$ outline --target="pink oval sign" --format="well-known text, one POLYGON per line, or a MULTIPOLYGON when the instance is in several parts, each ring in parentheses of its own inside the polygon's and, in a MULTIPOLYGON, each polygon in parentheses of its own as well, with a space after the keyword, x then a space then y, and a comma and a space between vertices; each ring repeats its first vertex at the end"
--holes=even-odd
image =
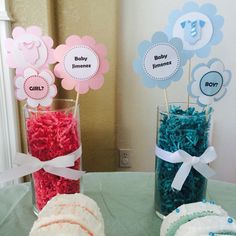
POLYGON ((28 96, 29 97, 36 100, 40 100, 44 98, 48 95, 49 91, 49 86, 46 80, 43 78, 39 76, 34 76, 27 78, 24 83, 24 90, 25 92, 28 96))

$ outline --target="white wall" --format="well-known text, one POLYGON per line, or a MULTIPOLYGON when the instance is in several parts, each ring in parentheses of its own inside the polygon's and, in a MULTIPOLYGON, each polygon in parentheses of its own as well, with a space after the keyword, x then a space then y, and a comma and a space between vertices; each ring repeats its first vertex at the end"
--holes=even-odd
MULTIPOLYGON (((169 15, 172 10, 179 9, 188 1, 181 0, 120 0, 120 10, 118 42, 118 80, 117 78, 118 133, 117 142, 118 148, 128 148, 132 149, 131 163, 132 168, 128 170, 137 171, 154 171, 154 152, 156 133, 156 108, 158 104, 164 103, 163 91, 157 88, 151 89, 145 88, 141 83, 141 79, 132 71, 132 62, 137 56, 137 47, 140 42, 146 39, 150 40, 154 32, 164 30, 167 24, 169 15)), ((225 23, 223 27, 224 37, 223 41, 219 45, 214 46, 209 57, 200 60, 195 56, 192 60, 193 66, 201 62, 206 63, 213 57, 221 58, 227 68, 232 69, 233 77, 227 95, 215 105, 213 143, 216 148, 218 154, 218 158, 213 165, 218 174, 215 178, 236 183, 236 108, 235 104, 236 98, 236 80, 234 76, 236 73, 236 63, 235 59, 236 51, 236 16, 235 12, 236 4, 235 0, 207 0, 195 1, 201 4, 209 2, 217 5, 218 13, 225 17, 225 23)), ((186 74, 180 82, 174 83, 168 88, 169 97, 171 101, 187 101, 186 87, 187 83, 187 67, 185 67, 186 74)))
MULTIPOLYGON (((0 129, 1 133, 0 138, 0 172, 13 166, 13 161, 15 157, 16 152, 20 151, 20 144, 19 133, 18 126, 19 128, 18 117, 18 113, 17 106, 14 93, 13 78, 12 70, 10 70, 7 64, 6 57, 5 39, 9 36, 10 32, 11 25, 8 10, 8 1, 4 0, 0 0, 0 33, 1 31, 0 40, 0 129)), ((0 184, 0 188, 1 187, 10 183, 0 184)))

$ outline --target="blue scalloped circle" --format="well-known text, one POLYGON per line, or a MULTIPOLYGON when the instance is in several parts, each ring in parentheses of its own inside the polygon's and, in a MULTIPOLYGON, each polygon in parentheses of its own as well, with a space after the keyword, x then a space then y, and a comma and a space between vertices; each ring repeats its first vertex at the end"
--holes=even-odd
POLYGON ((185 50, 183 50, 183 45, 181 40, 177 38, 173 38, 169 40, 167 35, 163 32, 156 32, 152 37, 151 41, 147 41, 147 40, 144 41, 139 44, 138 49, 139 57, 134 60, 133 64, 133 68, 136 73, 142 78, 142 82, 145 86, 149 88, 158 87, 162 89, 166 89, 171 83, 173 81, 178 81, 181 79, 183 72, 183 67, 186 63, 188 59, 188 56, 185 50), (144 67, 144 63, 143 63, 146 53, 157 44, 163 44, 161 43, 166 43, 172 46, 176 51, 177 52, 180 59, 180 62, 178 70, 170 77, 164 80, 157 80, 151 77, 146 71, 144 67))
POLYGON ((189 57, 193 57, 195 54, 199 57, 203 58, 208 56, 210 53, 212 45, 213 46, 218 44, 222 41, 223 37, 223 32, 222 34, 221 29, 224 23, 224 18, 219 15, 215 15, 217 14, 217 10, 215 6, 211 4, 208 3, 201 6, 194 2, 188 2, 183 6, 182 10, 176 10, 171 13, 169 17, 169 20, 168 25, 165 31, 166 33, 169 37, 173 37, 173 28, 175 24, 176 21, 182 16, 188 13, 193 12, 198 12, 207 16, 210 20, 212 24, 213 28, 213 34, 209 42, 203 47, 199 49, 195 50, 187 50, 189 55, 189 57))
MULTIPOLYGON (((207 105, 200 102, 200 97, 205 95, 202 93, 195 94, 193 91, 193 86, 200 86, 199 83, 201 78, 197 78, 194 76, 196 71, 201 70, 202 67, 207 67, 211 72, 211 66, 216 62, 222 63, 221 64, 224 69, 223 70, 223 71, 218 72, 222 75, 223 79, 223 84, 221 89, 223 93, 219 96, 220 95, 211 96, 213 97, 213 101, 216 102, 222 99, 226 94, 228 90, 227 88, 231 80, 232 76, 232 74, 230 70, 226 70, 223 63, 220 59, 214 58, 207 63, 208 64, 201 63, 195 66, 192 71, 192 76, 191 74, 192 79, 188 85, 187 89, 189 96, 190 96, 196 99, 199 106, 203 107, 207 106, 207 105), (226 75, 229 78, 225 78, 226 75)), ((215 71, 217 72, 218 71, 214 69, 214 71, 215 71)))

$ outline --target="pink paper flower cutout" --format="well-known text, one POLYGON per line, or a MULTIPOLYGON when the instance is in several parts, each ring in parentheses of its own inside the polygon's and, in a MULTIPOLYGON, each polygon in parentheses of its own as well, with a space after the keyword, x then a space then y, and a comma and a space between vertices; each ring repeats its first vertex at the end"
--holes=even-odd
POLYGON ((104 78, 103 75, 109 70, 109 66, 108 62, 105 58, 107 53, 105 46, 101 44, 97 44, 95 40, 91 37, 87 36, 81 37, 75 35, 71 35, 66 40, 66 44, 59 45, 54 52, 55 59, 59 62, 54 68, 54 72, 57 77, 62 78, 62 87, 67 90, 71 90, 75 88, 76 91, 81 94, 84 94, 88 92, 90 88, 94 90, 100 89, 104 82, 104 78))
POLYGON ((27 100, 27 104, 32 107, 36 107, 39 105, 47 107, 48 105, 49 107, 52 102, 54 96, 55 97, 57 93, 57 89, 55 85, 54 86, 55 79, 53 73, 50 72, 52 71, 47 70, 43 70, 39 73, 34 69, 30 67, 24 70, 23 75, 15 78, 16 96, 17 100, 27 100))
POLYGON ((40 70, 48 67, 48 64, 52 64, 55 63, 54 55, 52 47, 53 45, 53 39, 47 36, 42 36, 42 29, 36 26, 31 26, 25 29, 21 27, 17 27, 13 29, 12 34, 12 38, 6 38, 6 46, 8 54, 7 55, 7 61, 10 68, 16 68, 16 75, 22 75, 24 69, 28 67, 32 67, 36 68, 40 70))

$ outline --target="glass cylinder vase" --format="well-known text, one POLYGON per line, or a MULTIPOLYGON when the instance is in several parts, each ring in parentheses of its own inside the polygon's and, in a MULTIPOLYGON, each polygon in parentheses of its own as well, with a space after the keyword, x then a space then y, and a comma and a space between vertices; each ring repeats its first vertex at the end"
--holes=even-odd
MULTIPOLYGON (((179 150, 182 150, 195 157, 200 157, 209 146, 209 143, 212 111, 211 108, 204 109, 194 104, 188 105, 184 103, 174 103, 169 105, 168 109, 164 106, 160 106, 158 109, 157 122, 157 136, 156 143, 158 148, 173 153, 179 150)), ((181 190, 177 190, 172 187, 172 183, 178 171, 183 163, 171 163, 156 156, 155 173, 155 210, 158 216, 162 218, 164 216, 168 214, 183 204, 200 201, 205 198, 207 183, 207 179, 196 170, 192 168, 183 185, 181 190)))
MULTIPOLYGON (((27 139, 28 151, 32 156, 37 158, 42 161, 46 161, 51 160, 57 157, 67 155, 77 150, 81 146, 80 133, 80 128, 79 105, 75 110, 75 103, 73 100, 55 99, 50 107, 51 108, 33 108, 25 106, 24 110, 26 135, 27 139)), ((33 204, 35 215, 42 209, 51 198, 58 194, 72 194, 80 191, 80 180, 72 180, 49 173, 42 169, 40 170, 32 174, 32 186, 33 204)), ((81 169, 81 159, 78 157, 72 169, 79 170, 81 169)))

